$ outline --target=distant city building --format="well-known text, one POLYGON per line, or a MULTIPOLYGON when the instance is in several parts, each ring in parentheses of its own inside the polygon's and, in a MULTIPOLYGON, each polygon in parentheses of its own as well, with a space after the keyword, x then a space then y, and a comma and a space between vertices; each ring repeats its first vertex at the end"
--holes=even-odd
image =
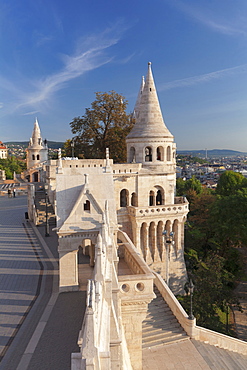
POLYGON ((1 142, 3 141, 0 141, 0 159, 7 159, 8 155, 8 149, 6 145, 1 142))

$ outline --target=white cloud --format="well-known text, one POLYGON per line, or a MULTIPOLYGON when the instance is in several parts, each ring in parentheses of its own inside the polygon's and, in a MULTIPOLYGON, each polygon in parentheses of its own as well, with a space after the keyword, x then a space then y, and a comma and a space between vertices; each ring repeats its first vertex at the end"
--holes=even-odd
MULTIPOLYGON (((42 104, 49 104, 55 93, 64 88, 71 80, 79 77, 86 73, 112 61, 113 57, 107 55, 106 50, 119 42, 123 28, 121 29, 114 26, 97 35, 93 35, 79 41, 77 45, 77 49, 74 55, 62 55, 63 67, 60 71, 35 81, 31 80, 22 81, 21 86, 25 86, 26 91, 22 91, 22 88, 18 89, 17 85, 0 76, 0 82, 3 82, 2 87, 12 93, 16 102, 12 108, 14 110, 18 109, 33 108, 32 111, 40 110, 42 104)), ((24 114, 28 115, 33 113, 25 112, 24 114)))
POLYGON ((191 77, 183 79, 177 80, 172 81, 161 85, 159 85, 159 91, 163 91, 168 90, 175 88, 186 87, 196 85, 202 83, 209 82, 213 80, 224 78, 224 77, 237 74, 246 73, 247 71, 247 64, 246 64, 234 67, 216 71, 201 75, 191 77))
POLYGON ((189 5, 188 2, 183 1, 179 0, 167 0, 170 4, 197 21, 198 22, 217 32, 228 35, 236 35, 240 34, 246 36, 247 36, 247 32, 246 13, 247 13, 246 4, 239 2, 237 4, 233 2, 228 3, 224 1, 224 5, 217 3, 213 4, 206 2, 206 6, 197 2, 193 5, 189 5))

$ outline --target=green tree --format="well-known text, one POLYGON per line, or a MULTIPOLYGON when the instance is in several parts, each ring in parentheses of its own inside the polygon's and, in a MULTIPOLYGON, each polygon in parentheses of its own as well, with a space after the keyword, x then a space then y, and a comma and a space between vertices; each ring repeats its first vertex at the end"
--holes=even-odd
MULTIPOLYGON (((193 259, 194 257, 193 269, 191 270, 191 274, 195 286, 193 298, 193 309, 198 325, 221 332, 225 333, 229 330, 222 322, 219 315, 220 312, 225 311, 228 305, 234 305, 239 306, 238 301, 233 292, 232 287, 234 281, 234 277, 225 267, 225 259, 216 253, 212 253, 202 260, 196 256, 194 252, 193 259)), ((190 301, 189 297, 182 298, 182 303, 188 313, 189 311, 190 301)))
POLYGON ((247 187, 247 180, 242 174, 234 172, 235 171, 225 171, 220 177, 217 185, 216 192, 218 194, 223 196, 227 196, 235 194, 237 191, 247 187))
POLYGON ((0 159, 0 169, 5 170, 6 178, 9 179, 13 179, 13 173, 19 174, 20 173, 26 169, 26 165, 25 161, 17 159, 16 157, 12 156, 5 159, 0 159))
POLYGON ((210 221, 214 228, 215 239, 222 247, 223 251, 232 246, 235 247, 247 246, 247 222, 246 224, 247 216, 247 190, 239 190, 234 194, 222 197, 218 197, 212 209, 211 217, 210 221))
POLYGON ((176 194, 177 196, 181 196, 185 195, 185 185, 186 181, 181 178, 177 178, 176 183, 176 194))
POLYGON ((126 161, 126 151, 125 138, 133 126, 131 119, 131 116, 126 114, 127 102, 123 96, 111 90, 109 93, 96 92, 96 97, 95 101, 91 103, 91 108, 86 109, 84 116, 74 118, 70 124, 72 132, 75 136, 75 140, 85 158, 105 158, 105 154, 106 148, 109 148, 111 157, 117 162, 122 162, 126 161))

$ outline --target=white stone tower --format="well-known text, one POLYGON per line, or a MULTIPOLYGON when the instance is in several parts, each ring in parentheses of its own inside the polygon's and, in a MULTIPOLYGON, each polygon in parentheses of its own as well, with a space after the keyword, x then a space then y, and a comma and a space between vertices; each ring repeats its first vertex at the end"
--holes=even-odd
POLYGON ((118 212, 118 221, 123 224, 123 229, 131 236, 134 243, 150 267, 161 274, 168 282, 174 293, 181 293, 187 277, 184 259, 184 224, 189 209, 187 200, 182 197, 175 197, 176 175, 176 146, 173 136, 165 125, 159 103, 151 68, 151 63, 148 63, 148 70, 144 85, 142 83, 135 109, 135 117, 136 123, 126 139, 127 147, 127 160, 130 165, 139 166, 134 176, 134 168, 130 177, 125 179, 126 182, 122 184, 121 195, 126 195, 126 201, 122 202, 122 206, 126 204, 126 214, 122 207, 118 212), (127 215, 131 224, 131 229, 128 225, 127 215), (168 236, 163 236, 165 231, 168 236), (170 234, 173 234, 169 241, 170 234))
POLYGON ((27 170, 32 169, 30 168, 36 167, 42 163, 48 160, 48 148, 46 143, 47 142, 43 143, 39 126, 37 118, 36 118, 33 131, 32 136, 30 139, 28 147, 26 151, 27 153, 27 170))

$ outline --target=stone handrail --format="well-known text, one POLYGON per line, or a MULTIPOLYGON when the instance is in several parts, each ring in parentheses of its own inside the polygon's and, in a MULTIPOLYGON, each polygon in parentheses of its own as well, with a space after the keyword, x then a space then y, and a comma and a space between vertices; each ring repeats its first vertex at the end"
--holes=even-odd
POLYGON ((183 308, 162 278, 158 274, 154 272, 155 278, 154 282, 156 286, 171 310, 178 321, 183 328, 190 337, 200 341, 206 342, 211 345, 243 354, 247 355, 247 342, 204 328, 196 325, 196 320, 189 320, 188 316, 183 308))
POLYGON ((134 274, 145 274, 148 278, 153 277, 153 273, 152 272, 147 265, 143 258, 137 250, 133 243, 129 237, 126 233, 120 230, 118 230, 118 232, 121 236, 121 240, 123 243, 125 247, 124 252, 124 258, 127 264, 130 268, 134 274))
POLYGON ((196 322, 195 318, 192 320, 188 319, 188 315, 187 314, 181 305, 160 275, 154 272, 155 278, 154 284, 155 284, 159 291, 171 310, 178 321, 183 328, 190 337, 193 338, 193 332, 196 322))
POLYGON ((183 215, 186 210, 188 211, 188 202, 180 202, 182 203, 169 204, 165 205, 161 205, 141 207, 128 206, 127 208, 129 214, 134 216, 137 217, 142 217, 146 215, 150 215, 154 216, 161 215, 173 215, 175 214, 179 216, 179 215, 183 215))
POLYGON ((201 341, 206 342, 211 345, 218 346, 216 347, 222 348, 235 352, 247 355, 247 342, 216 332, 199 326, 195 326, 194 330, 194 334, 193 338, 201 341))

